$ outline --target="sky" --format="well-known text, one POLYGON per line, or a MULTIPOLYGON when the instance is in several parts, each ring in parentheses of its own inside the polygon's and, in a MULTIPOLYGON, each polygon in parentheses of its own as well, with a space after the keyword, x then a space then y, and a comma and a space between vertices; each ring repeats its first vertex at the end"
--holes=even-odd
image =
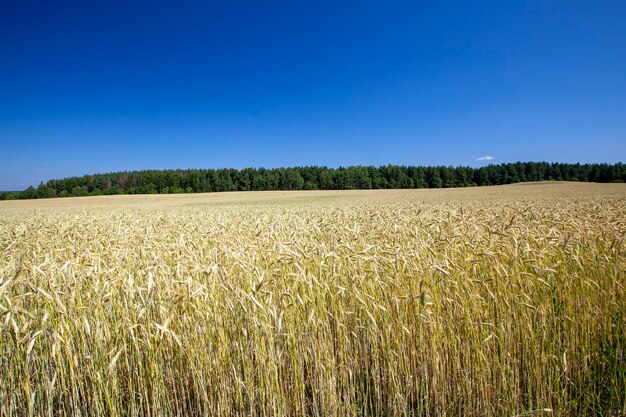
POLYGON ((124 170, 189 168, 380 165, 470 165, 522 161, 595 162, 626 162, 626 1, 464 1, 452 2, 340 1, 108 1, 25 1, 3 2, 0 14, 0 190, 18 190, 54 178, 124 170))

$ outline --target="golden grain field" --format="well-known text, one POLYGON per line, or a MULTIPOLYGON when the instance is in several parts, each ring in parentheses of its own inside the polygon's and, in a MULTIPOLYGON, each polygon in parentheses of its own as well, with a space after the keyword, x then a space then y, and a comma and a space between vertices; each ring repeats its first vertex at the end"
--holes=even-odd
POLYGON ((562 184, 555 183, 443 190, 312 192, 277 192, 105 197, 0 202, 0 416, 339 416, 626 416, 626 185, 562 184))

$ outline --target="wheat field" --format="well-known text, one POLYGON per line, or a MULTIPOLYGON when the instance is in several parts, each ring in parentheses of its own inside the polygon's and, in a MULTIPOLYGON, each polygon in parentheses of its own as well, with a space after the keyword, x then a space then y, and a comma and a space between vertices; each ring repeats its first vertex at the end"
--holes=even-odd
POLYGON ((626 416, 626 185, 554 183, 447 190, 278 192, 99 197, 0 202, 0 416, 604 416, 626 416))

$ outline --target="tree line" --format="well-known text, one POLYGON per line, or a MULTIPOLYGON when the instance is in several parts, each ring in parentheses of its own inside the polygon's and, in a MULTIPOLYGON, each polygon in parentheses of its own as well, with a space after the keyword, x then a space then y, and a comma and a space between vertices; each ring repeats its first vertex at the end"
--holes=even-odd
POLYGON ((626 182, 626 168, 623 163, 609 164, 604 163, 584 164, 533 162, 512 163, 494 164, 478 168, 460 166, 456 167, 436 166, 425 167, 389 165, 377 167, 371 166, 356 166, 333 168, 318 166, 267 169, 261 168, 227 169, 148 170, 99 174, 50 180, 20 192, 10 192, 0 193, 0 199, 23 199, 123 194, 158 194, 236 191, 293 190, 399 189, 422 188, 443 188, 508 184, 520 182, 554 180, 594 182, 626 182))

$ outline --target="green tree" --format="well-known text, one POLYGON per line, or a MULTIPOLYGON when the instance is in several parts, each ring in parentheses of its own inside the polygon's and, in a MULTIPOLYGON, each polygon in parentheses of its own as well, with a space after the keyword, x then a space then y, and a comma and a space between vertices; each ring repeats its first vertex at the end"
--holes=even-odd
POLYGON ((323 168, 321 172, 319 174, 319 183, 320 189, 329 190, 334 188, 334 184, 333 177, 331 171, 327 168, 323 168))
POLYGON ((70 194, 73 196, 85 196, 89 195, 88 187, 85 185, 86 186, 81 186, 73 187, 70 194))
POLYGON ((297 170, 293 169, 287 169, 284 174, 284 178, 283 183, 284 189, 289 190, 299 190, 303 188, 304 184, 304 180, 297 170))
POLYGON ((56 196, 55 190, 48 186, 41 183, 38 187, 36 193, 36 198, 51 198, 56 196))

